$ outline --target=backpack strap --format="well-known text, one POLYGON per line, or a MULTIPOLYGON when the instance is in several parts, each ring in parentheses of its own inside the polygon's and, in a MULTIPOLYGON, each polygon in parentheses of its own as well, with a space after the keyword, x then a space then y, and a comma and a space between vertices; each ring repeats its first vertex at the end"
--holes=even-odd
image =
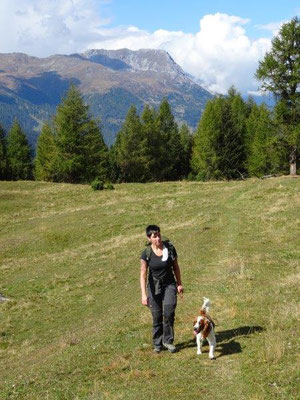
POLYGON ((146 246, 146 261, 148 265, 151 257, 151 245, 149 242, 146 246))

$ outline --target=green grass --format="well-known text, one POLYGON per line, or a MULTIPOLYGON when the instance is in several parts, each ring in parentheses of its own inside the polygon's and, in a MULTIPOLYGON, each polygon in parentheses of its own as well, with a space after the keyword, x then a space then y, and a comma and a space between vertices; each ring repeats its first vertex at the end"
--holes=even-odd
POLYGON ((116 185, 114 191, 94 192, 89 186, 30 182, 0 182, 0 292, 11 300, 0 304, 0 399, 84 399, 88 400, 123 399, 192 399, 202 397, 206 399, 300 399, 299 359, 300 207, 300 180, 284 177, 276 179, 205 183, 188 182, 116 185), (154 356, 151 344, 151 317, 148 309, 141 306, 139 283, 139 259, 145 243, 144 230, 148 223, 159 223, 164 235, 172 239, 178 251, 185 292, 184 299, 178 299, 175 330, 179 352, 174 355, 164 352, 154 356), (192 331, 192 321, 202 303, 202 296, 210 297, 213 303, 211 313, 217 324, 217 362, 208 360, 208 347, 204 345, 204 355, 197 356, 192 331))

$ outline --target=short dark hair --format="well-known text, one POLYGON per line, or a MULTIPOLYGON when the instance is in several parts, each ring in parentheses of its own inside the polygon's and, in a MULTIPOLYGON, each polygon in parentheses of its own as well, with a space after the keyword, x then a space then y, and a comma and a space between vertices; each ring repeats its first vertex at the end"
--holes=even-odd
POLYGON ((156 225, 148 225, 146 229, 146 233, 147 237, 149 237, 150 238, 153 233, 157 233, 160 232, 160 227, 156 225))

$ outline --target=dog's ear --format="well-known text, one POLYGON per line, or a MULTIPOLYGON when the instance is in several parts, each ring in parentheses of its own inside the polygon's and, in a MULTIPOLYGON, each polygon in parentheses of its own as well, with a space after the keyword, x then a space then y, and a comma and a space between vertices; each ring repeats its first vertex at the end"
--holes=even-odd
POLYGON ((203 320, 204 327, 202 333, 203 337, 206 338, 210 332, 211 330, 211 324, 209 320, 207 319, 206 318, 204 322, 203 320))

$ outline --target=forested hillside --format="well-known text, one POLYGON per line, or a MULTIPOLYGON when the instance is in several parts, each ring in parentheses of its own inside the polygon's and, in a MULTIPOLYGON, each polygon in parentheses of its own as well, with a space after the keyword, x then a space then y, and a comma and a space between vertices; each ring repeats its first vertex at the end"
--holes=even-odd
POLYGON ((90 112, 93 118, 101 121, 105 143, 110 146, 113 142, 125 119, 129 106, 133 105, 140 111, 146 103, 155 108, 166 97, 170 103, 178 124, 186 123, 191 129, 195 129, 207 100, 213 98, 211 94, 196 83, 177 65, 167 52, 160 50, 145 50, 133 51, 126 49, 112 51, 98 50, 91 50, 85 53, 68 55, 55 55, 44 58, 39 58, 20 53, 0 54, 0 122, 7 131, 16 117, 22 125, 30 144, 34 147, 42 125, 55 115, 56 108, 66 94, 72 83, 81 91, 85 101, 90 107, 90 112))

